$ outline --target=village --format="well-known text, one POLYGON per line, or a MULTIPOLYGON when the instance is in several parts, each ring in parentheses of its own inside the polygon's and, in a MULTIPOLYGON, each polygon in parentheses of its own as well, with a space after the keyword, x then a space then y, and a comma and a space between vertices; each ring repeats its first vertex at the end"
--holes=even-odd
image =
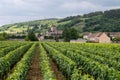
MULTIPOLYGON (((70 40, 70 42, 84 42, 99 43, 110 43, 114 42, 119 43, 120 41, 118 40, 116 40, 116 38, 120 38, 120 32, 93 32, 95 33, 88 32, 84 32, 82 38, 79 38, 75 40, 70 40)), ((47 40, 46 37, 48 38, 49 37, 48 41, 55 41, 54 38, 56 37, 60 38, 61 36, 62 38, 63 32, 62 30, 56 30, 58 29, 54 26, 52 27, 47 31, 46 31, 45 35, 41 34, 36 34, 36 35, 40 42, 41 41, 46 41, 47 40), (49 38, 52 37, 52 39, 49 38)), ((65 41, 63 39, 59 39, 60 43, 61 42, 65 41)))

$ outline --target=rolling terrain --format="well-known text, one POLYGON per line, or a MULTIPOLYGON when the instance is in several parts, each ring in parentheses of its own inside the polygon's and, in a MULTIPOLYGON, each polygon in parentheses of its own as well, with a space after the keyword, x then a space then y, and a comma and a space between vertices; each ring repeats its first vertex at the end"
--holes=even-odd
POLYGON ((74 28, 78 30, 80 32, 94 32, 98 31, 107 32, 119 32, 120 30, 120 9, 112 9, 114 10, 110 10, 102 12, 103 11, 94 12, 82 15, 72 16, 60 19, 54 18, 50 19, 38 20, 25 22, 12 24, 4 25, 1 27, 0 28, 0 33, 4 32, 8 33, 27 34, 25 33, 29 30, 27 29, 32 29, 37 33, 45 33, 46 29, 47 30, 53 25, 57 26, 58 29, 62 30, 66 28, 74 28))

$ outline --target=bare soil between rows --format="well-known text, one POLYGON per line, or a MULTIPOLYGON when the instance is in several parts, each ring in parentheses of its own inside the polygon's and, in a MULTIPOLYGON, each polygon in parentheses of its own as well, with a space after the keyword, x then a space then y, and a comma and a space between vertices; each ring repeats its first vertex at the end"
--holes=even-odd
POLYGON ((51 58, 50 61, 50 62, 52 69, 53 70, 57 80, 66 80, 66 79, 63 75, 58 69, 56 64, 55 63, 51 58))
POLYGON ((39 46, 36 46, 35 55, 32 61, 32 63, 30 67, 30 69, 27 76, 27 80, 43 80, 42 77, 40 70, 40 66, 39 61, 40 63, 39 54, 40 50, 39 52, 39 46))
MULTIPOLYGON (((40 56, 39 46, 37 46, 35 51, 35 55, 33 59, 31 64, 30 69, 27 76, 27 80, 43 80, 43 79, 40 69, 40 58, 39 60, 40 56)), ((64 76, 62 74, 58 69, 56 64, 55 63, 52 59, 48 60, 50 61, 51 67, 55 75, 57 80, 66 80, 64 76)))

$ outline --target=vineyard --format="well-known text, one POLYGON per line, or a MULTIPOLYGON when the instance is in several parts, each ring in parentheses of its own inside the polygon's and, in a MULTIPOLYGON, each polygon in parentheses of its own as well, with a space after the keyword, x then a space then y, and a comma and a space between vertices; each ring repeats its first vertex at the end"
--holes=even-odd
POLYGON ((120 80, 120 45, 116 44, 106 44, 88 43, 71 43, 63 42, 59 43, 51 42, 42 43, 38 42, 19 42, 1 41, 0 44, 0 80, 120 80))

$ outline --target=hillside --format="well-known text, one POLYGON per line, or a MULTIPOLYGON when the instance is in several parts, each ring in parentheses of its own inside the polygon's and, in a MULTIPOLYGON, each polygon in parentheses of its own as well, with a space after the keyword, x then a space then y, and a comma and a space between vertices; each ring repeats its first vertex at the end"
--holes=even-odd
POLYGON ((49 27, 56 24, 57 23, 57 19, 48 19, 44 20, 39 20, 31 21, 20 23, 11 24, 2 26, 1 28, 0 26, 0 32, 4 32, 13 34, 17 33, 18 34, 25 34, 26 33, 28 29, 32 29, 37 33, 41 32, 45 32, 49 27))
POLYGON ((110 32, 119 32, 120 30, 120 9, 112 9, 114 10, 110 10, 102 12, 103 11, 94 12, 87 14, 82 15, 82 16, 80 15, 67 17, 62 19, 52 19, 38 20, 26 22, 20 23, 11 24, 2 26, 1 28, 0 26, 0 32, 15 33, 21 34, 21 33, 25 34, 26 33, 28 29, 32 29, 37 33, 45 33, 45 31, 49 29, 52 25, 56 25, 58 29, 61 29, 62 30, 66 28, 75 28, 80 32, 93 32, 97 31, 110 32))

